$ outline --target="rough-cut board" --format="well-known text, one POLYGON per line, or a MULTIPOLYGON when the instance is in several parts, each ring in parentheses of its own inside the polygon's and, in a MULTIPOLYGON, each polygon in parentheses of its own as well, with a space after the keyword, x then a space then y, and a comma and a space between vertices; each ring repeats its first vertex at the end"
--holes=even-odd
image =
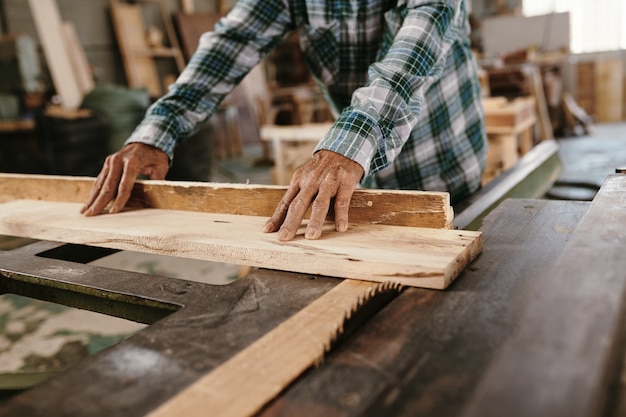
POLYGON ((80 204, 29 200, 18 200, 0 205, 0 233, 15 236, 167 255, 346 278, 382 282, 391 282, 403 285, 443 289, 483 250, 481 232, 368 224, 353 224, 346 233, 335 233, 329 223, 321 240, 304 240, 302 229, 294 241, 279 242, 274 234, 261 233, 265 217, 155 209, 132 210, 112 215, 85 217, 79 214, 80 204))
MULTIPOLYGON (((270 217, 287 189, 283 186, 272 186, 248 184, 228 184, 204 182, 160 181, 140 180, 135 183, 128 205, 132 207, 152 208, 260 216, 270 217)), ((448 193, 415 191, 389 190, 355 190, 350 205, 350 222, 436 228, 452 228, 453 215, 448 193)), ((73 202, 86 202, 95 179, 90 177, 57 176, 20 174, 0 174, 0 203, 21 199, 73 202)))

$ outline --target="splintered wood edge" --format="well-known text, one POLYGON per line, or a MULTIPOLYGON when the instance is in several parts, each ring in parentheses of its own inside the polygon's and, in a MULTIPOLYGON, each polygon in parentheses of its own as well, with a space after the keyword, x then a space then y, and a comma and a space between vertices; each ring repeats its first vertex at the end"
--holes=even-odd
MULTIPOLYGON (((137 180, 128 204, 129 207, 155 208, 230 214, 238 214, 270 217, 283 196, 287 187, 249 184, 229 184, 200 182, 137 180)), ((450 229, 453 225, 453 213, 448 193, 416 191, 356 189, 353 195, 350 210, 350 221, 354 223, 373 223, 377 224, 450 229)), ((0 203, 20 199, 72 202, 86 202, 95 179, 90 177, 82 177, 24 174, 0 174, 0 203)))
POLYGON ((345 280, 230 359, 149 413, 147 417, 167 417, 175 415, 190 417, 205 416, 209 409, 212 416, 227 417, 240 417, 253 415, 277 395, 307 369, 319 363, 336 337, 342 333, 345 321, 361 304, 381 291, 400 290, 400 287, 392 284, 378 284, 352 280, 345 280))

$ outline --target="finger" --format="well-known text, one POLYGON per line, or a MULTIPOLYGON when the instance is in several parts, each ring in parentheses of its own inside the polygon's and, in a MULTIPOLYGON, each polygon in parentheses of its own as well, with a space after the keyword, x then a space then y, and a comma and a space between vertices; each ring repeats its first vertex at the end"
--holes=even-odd
POLYGON ((130 197, 134 184, 136 178, 138 174, 135 169, 133 169, 131 165, 126 162, 121 174, 121 178, 118 183, 116 196, 114 201, 108 213, 117 213, 121 211, 125 206, 127 202, 130 197))
POLYGON ((263 233, 271 233, 277 231, 283 223, 287 214, 290 205, 293 200, 297 195, 299 191, 299 186, 295 185, 291 185, 288 189, 281 200, 278 204, 272 216, 266 222, 263 228, 263 233))
POLYGON ((293 184, 300 184, 298 187, 297 195, 290 194, 291 200, 287 209, 286 214, 278 231, 277 237, 281 241, 287 241, 293 239, 301 225, 305 215, 318 191, 319 184, 314 181, 310 181, 305 178, 303 182, 297 179, 293 180, 293 184))
POLYGON ((84 213, 88 210, 96 199, 100 192, 103 183, 105 179, 108 174, 108 160, 106 160, 101 171, 96 178, 93 185, 91 189, 87 200, 79 212, 84 213))
POLYGON ((334 209, 335 219, 335 231, 344 232, 348 229, 349 221, 349 212, 350 204, 355 188, 354 186, 344 184, 340 186, 335 197, 334 209))
POLYGON ((113 166, 110 166, 107 172, 107 174, 97 195, 93 202, 87 210, 83 214, 87 216, 91 216, 100 214, 115 195, 117 191, 117 185, 121 176, 121 169, 117 169, 113 166))
POLYGON ((311 205, 311 214, 305 234, 305 239, 317 239, 321 236, 324 222, 328 214, 332 193, 320 190, 320 192, 311 205))
POLYGON ((280 241, 287 241, 294 238, 310 205, 312 198, 304 194, 302 190, 297 197, 293 199, 289 206, 284 220, 279 230, 277 236, 280 241))

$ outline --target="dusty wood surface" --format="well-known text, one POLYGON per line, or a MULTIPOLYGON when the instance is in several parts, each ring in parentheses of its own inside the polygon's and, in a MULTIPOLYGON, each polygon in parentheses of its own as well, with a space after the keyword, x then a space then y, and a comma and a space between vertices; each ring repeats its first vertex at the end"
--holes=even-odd
MULTIPOLYGON (((138 180, 135 185, 128 206, 133 207, 155 208, 259 216, 271 216, 287 187, 274 186, 196 182, 158 181, 138 180)), ((441 228, 451 228, 453 219, 448 193, 410 191, 380 190, 356 190, 351 201, 350 223, 376 223, 390 225, 441 228)), ((95 179, 88 177, 56 176, 20 174, 0 174, 0 202, 22 199, 73 202, 85 202, 95 179)))
POLYGON ((346 280, 294 315, 247 348, 184 390, 151 413, 148 417, 165 417, 177 415, 189 417, 204 417, 209 409, 212 416, 229 417, 251 416, 269 402, 308 368, 321 361, 324 355, 330 348, 330 344, 342 331, 345 319, 359 308, 359 304, 367 300, 378 292, 386 290, 383 285, 351 280, 346 280))
POLYGON ((17 200, 0 205, 0 233, 7 235, 166 255, 337 277, 383 282, 392 282, 404 285, 444 289, 482 249, 482 241, 480 232, 367 224, 354 224, 347 232, 339 233, 332 230, 332 224, 327 224, 324 236, 318 240, 305 240, 303 226, 294 241, 279 242, 274 234, 262 233, 264 217, 155 209, 137 209, 116 214, 86 217, 79 214, 80 204, 31 200, 17 200))
POLYGON ((618 174, 609 177, 597 195, 564 251, 552 268, 546 271, 542 285, 532 290, 517 327, 494 362, 490 366, 469 407, 466 416, 566 416, 570 417, 603 415, 611 401, 609 388, 618 378, 623 354, 626 301, 626 258, 624 252, 626 237, 622 226, 626 223, 626 175, 618 174))
MULTIPOLYGON (((546 273, 565 246, 588 207, 588 203, 536 200, 507 200, 487 216, 483 227, 485 242, 484 251, 445 292, 413 288, 407 289, 329 354, 320 366, 293 384, 261 413, 259 417, 294 416, 304 417, 329 416, 387 416, 402 417, 465 416, 464 409, 484 375, 487 367, 498 356, 503 345, 522 321, 520 313, 551 276, 546 273)), ((500 386, 506 387, 515 381, 516 375, 499 381, 500 386)), ((516 364, 523 368, 527 363, 525 355, 513 359, 516 364)), ((522 397, 519 403, 532 403, 536 397, 522 397)), ((562 410, 570 410, 569 401, 565 399, 562 410)), ((508 416, 507 408, 498 416, 508 416)), ((571 366, 579 366, 578 360, 571 366)), ((558 385, 568 382, 562 379, 558 385)), ((526 381, 532 389, 532 381, 526 381)))

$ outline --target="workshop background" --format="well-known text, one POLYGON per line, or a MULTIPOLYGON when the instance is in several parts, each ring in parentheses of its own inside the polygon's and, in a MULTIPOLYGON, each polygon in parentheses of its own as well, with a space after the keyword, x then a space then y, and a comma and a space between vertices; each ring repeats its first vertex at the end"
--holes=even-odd
MULTIPOLYGON (((205 0, 141 0, 130 2, 119 0, 0 0, 0 172, 60 175, 96 176, 107 154, 118 149, 142 117, 148 105, 165 91, 194 51, 198 38, 232 7, 233 1, 205 0)), ((558 179, 544 198, 591 200, 603 179, 626 161, 626 3, 622 0, 473 0, 468 5, 471 11, 472 41, 480 68, 490 146, 488 164, 483 181, 485 186, 516 166, 525 155, 544 141, 558 141, 562 167, 558 179)), ((333 120, 303 63, 295 34, 284 41, 224 102, 218 112, 181 145, 167 179, 176 180, 285 184, 293 170, 305 161, 319 136, 307 134, 333 120)), ((10 294, 0 295, 0 389, 4 396, 34 384, 144 327, 140 324, 10 294), (17 385, 16 375, 27 376, 17 385)), ((238 266, 124 252, 96 261, 103 266, 225 285, 244 273, 238 266)), ((7 250, 25 243, 21 238, 1 237, 0 249, 7 250)))

